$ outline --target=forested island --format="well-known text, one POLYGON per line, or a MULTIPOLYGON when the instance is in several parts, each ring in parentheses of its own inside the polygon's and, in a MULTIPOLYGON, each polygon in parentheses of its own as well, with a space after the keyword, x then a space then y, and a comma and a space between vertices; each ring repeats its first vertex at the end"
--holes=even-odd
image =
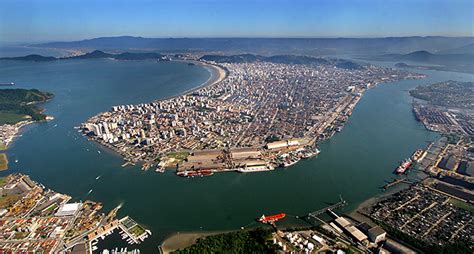
POLYGON ((31 119, 35 121, 40 121, 46 119, 46 115, 43 114, 43 109, 35 105, 38 103, 45 102, 53 98, 55 96, 51 93, 47 92, 43 92, 36 89, 0 89, 0 124, 14 124, 18 122, 22 121, 26 119, 31 119))

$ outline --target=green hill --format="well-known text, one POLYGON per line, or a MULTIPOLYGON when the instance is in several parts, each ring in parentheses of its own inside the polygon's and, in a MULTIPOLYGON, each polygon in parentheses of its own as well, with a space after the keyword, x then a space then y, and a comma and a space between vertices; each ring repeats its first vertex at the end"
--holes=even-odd
POLYGON ((35 104, 48 101, 55 95, 47 92, 43 92, 36 89, 0 89, 0 124, 13 124, 23 120, 30 119, 37 121, 45 120, 46 115, 42 114, 43 109, 39 108, 35 104))

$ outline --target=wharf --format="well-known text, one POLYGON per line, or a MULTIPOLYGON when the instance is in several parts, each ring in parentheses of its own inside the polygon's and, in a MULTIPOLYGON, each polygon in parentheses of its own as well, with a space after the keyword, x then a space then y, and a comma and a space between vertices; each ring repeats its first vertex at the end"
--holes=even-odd
POLYGON ((310 213, 305 216, 305 217, 310 218, 318 218, 316 217, 322 214, 347 205, 348 203, 340 197, 340 201, 334 204, 321 209, 310 213))
POLYGON ((403 183, 411 184, 413 183, 405 178, 400 178, 402 179, 395 179, 391 182, 388 183, 383 186, 383 190, 384 188, 385 190, 390 188, 398 184, 403 183))

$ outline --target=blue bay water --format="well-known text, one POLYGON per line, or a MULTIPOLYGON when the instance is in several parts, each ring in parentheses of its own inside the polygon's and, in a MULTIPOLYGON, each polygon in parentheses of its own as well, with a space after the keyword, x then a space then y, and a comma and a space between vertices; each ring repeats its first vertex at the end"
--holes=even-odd
POLYGON ((152 230, 153 236, 138 247, 148 252, 155 252, 157 246, 164 238, 176 232, 238 229, 242 226, 251 224, 262 214, 285 212, 291 215, 302 215, 325 206, 330 202, 336 202, 340 194, 351 204, 342 211, 349 211, 366 199, 381 193, 379 187, 392 177, 393 170, 401 160, 437 137, 434 133, 429 132, 413 117, 408 90, 418 85, 448 80, 474 80, 474 75, 449 72, 424 71, 429 77, 423 80, 400 81, 381 85, 367 92, 356 107, 345 128, 331 139, 320 145, 322 153, 316 158, 303 161, 287 169, 279 169, 272 172, 248 174, 224 173, 205 178, 191 179, 176 177, 173 172, 159 174, 152 171, 142 172, 138 166, 122 168, 122 158, 85 139, 73 127, 99 112, 107 110, 113 105, 146 102, 174 95, 201 84, 208 79, 209 74, 204 68, 177 62, 158 63, 149 61, 77 60, 46 63, 11 62, 0 62, 0 81, 13 81, 21 87, 32 88, 53 92, 57 97, 45 105, 47 114, 55 117, 55 121, 30 125, 23 130, 23 136, 15 141, 7 153, 11 162, 9 171, 1 173, 21 172, 57 191, 71 195, 76 200, 89 199, 102 202, 107 210, 123 203, 118 215, 128 215, 152 230))

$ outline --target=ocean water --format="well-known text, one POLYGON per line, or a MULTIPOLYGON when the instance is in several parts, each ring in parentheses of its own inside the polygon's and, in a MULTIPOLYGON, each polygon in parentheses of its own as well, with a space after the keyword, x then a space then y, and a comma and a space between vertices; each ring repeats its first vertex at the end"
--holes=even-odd
MULTIPOLYGON (((450 72, 422 71, 430 77, 422 80, 410 80, 383 84, 367 92, 356 107, 345 128, 331 139, 320 144, 321 153, 318 157, 303 161, 287 169, 278 169, 272 172, 242 174, 236 173, 224 173, 205 178, 190 179, 177 177, 171 171, 163 174, 141 171, 139 166, 122 168, 122 159, 117 155, 85 139, 73 128, 97 112, 108 110, 112 105, 146 102, 174 95, 205 82, 209 77, 208 71, 199 66, 189 66, 185 63, 173 62, 95 60, 73 61, 69 60, 49 63, 0 62, 0 81, 14 81, 19 87, 36 88, 55 93, 56 97, 45 105, 47 114, 55 117, 55 121, 30 125, 23 130, 23 136, 17 139, 8 151, 11 169, 1 174, 21 172, 57 191, 71 195, 76 200, 89 199, 102 202, 106 210, 124 204, 118 215, 129 215, 144 226, 152 230, 153 235, 138 247, 146 253, 156 252, 156 247, 168 236, 177 232, 239 229, 243 226, 256 226, 255 219, 263 214, 286 212, 290 217, 284 224, 289 225, 297 222, 293 216, 306 214, 338 201, 340 194, 350 204, 339 212, 350 211, 365 199, 381 194, 380 186, 393 177, 393 168, 416 149, 423 147, 436 138, 437 134, 429 132, 415 119, 411 110, 411 98, 407 91, 419 85, 448 80, 474 80, 474 75, 450 72)), ((100 246, 115 247, 125 246, 123 242, 106 239, 100 246)))

